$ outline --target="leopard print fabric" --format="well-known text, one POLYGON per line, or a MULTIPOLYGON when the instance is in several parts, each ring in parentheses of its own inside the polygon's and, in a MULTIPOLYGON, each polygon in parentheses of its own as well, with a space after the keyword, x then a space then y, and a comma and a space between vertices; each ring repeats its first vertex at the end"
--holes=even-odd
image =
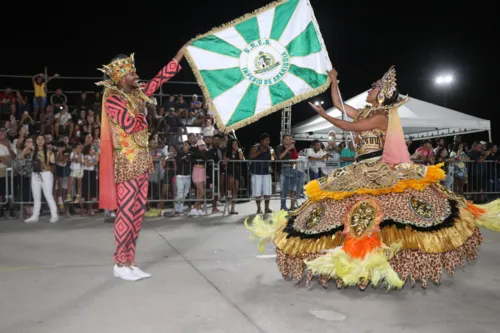
MULTIPOLYGON (((412 226, 426 228, 438 225, 451 215, 451 209, 449 200, 442 195, 438 190, 433 187, 427 187, 421 191, 408 189, 401 193, 393 193, 376 196, 369 196, 377 199, 384 214, 383 220, 391 220, 412 226), (425 218, 417 213, 410 203, 412 197, 427 205, 433 213, 432 218, 425 218)), ((326 199, 311 203, 303 210, 298 214, 293 224, 293 229, 303 234, 312 235, 330 231, 341 227, 348 208, 356 203, 357 201, 362 200, 361 196, 356 195, 342 200, 326 199), (321 218, 319 222, 313 221, 314 212, 320 210, 321 218)))
MULTIPOLYGON (((476 229, 471 237, 460 247, 452 251, 441 253, 425 253, 418 250, 400 250, 390 261, 391 266, 399 275, 402 280, 410 280, 411 285, 414 286, 416 281, 420 281, 422 287, 427 288, 429 279, 436 284, 440 283, 443 266, 449 275, 453 276, 457 267, 464 267, 465 261, 472 261, 476 259, 478 255, 478 248, 482 242, 482 236, 478 228, 476 229)), ((306 266, 303 260, 314 260, 322 254, 315 254, 303 257, 295 257, 287 255, 277 248, 277 265, 284 279, 288 280, 290 277, 295 284, 299 284, 302 280, 306 266)), ((305 285, 308 287, 314 277, 311 271, 307 269, 305 285)), ((326 276, 318 276, 319 284, 326 288, 329 280, 326 276)), ((342 283, 334 277, 336 283, 338 288, 342 287, 342 283)))
POLYGON ((115 182, 118 183, 124 182, 133 179, 147 171, 150 173, 154 172, 154 167, 152 159, 150 155, 146 150, 141 150, 143 151, 138 151, 135 160, 131 162, 119 151, 114 151, 113 155, 114 167, 115 182))
POLYGON ((421 191, 408 189, 401 193, 392 193, 378 197, 380 200, 382 209, 384 212, 384 219, 389 219, 413 226, 426 228, 438 225, 451 215, 451 209, 449 201, 436 190, 432 187, 427 187, 421 191), (432 218, 425 218, 415 210, 415 207, 412 208, 411 202, 412 198, 418 200, 422 203, 427 205, 428 210, 432 212, 432 218))

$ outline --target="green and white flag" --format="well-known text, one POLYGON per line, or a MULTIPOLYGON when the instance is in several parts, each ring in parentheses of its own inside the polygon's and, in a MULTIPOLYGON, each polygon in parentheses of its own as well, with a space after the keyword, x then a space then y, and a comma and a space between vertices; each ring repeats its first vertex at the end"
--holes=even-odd
POLYGON ((206 100, 212 102, 211 106, 215 114, 219 129, 227 131, 237 129, 247 125, 270 113, 324 92, 331 83, 327 74, 332 67, 312 8, 308 0, 290 0, 276 2, 198 37, 187 48, 186 57, 195 74, 206 100))

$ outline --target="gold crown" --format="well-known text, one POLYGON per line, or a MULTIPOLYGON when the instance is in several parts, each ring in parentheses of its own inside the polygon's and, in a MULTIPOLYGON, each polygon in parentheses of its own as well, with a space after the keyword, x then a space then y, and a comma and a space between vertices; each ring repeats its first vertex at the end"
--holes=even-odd
POLYGON ((135 73, 136 71, 135 65, 134 54, 132 53, 129 58, 124 58, 116 60, 107 65, 103 65, 103 68, 97 69, 105 73, 115 84, 125 75, 131 73, 135 73))
POLYGON ((374 87, 380 90, 380 94, 386 99, 391 99, 396 91, 397 85, 395 66, 391 66, 391 68, 385 73, 383 77, 374 84, 374 87))

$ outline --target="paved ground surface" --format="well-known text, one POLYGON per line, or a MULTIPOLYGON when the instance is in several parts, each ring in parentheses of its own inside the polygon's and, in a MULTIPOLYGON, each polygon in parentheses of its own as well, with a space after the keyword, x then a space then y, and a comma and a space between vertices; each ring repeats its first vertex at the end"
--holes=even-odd
MULTIPOLYGON (((500 332, 500 235, 486 232, 479 260, 456 274, 455 279, 445 278, 440 287, 432 285, 426 290, 408 287, 398 292, 387 292, 370 288, 363 293, 355 289, 337 291, 333 285, 326 291, 315 282, 309 289, 282 281, 272 257, 258 257, 257 246, 248 239, 248 233, 242 223, 244 214, 228 217, 214 216, 203 218, 148 219, 140 235, 137 256, 142 268, 154 275, 151 279, 129 282, 113 279, 111 254, 114 246, 112 225, 103 223, 103 217, 66 219, 54 226, 46 219, 30 226, 20 221, 0 221, 0 333, 84 333, 215 332, 253 333, 304 332, 454 332, 500 332)), ((250 214, 255 211, 252 204, 238 206, 240 212, 250 214)), ((270 246, 265 254, 274 255, 270 246)))

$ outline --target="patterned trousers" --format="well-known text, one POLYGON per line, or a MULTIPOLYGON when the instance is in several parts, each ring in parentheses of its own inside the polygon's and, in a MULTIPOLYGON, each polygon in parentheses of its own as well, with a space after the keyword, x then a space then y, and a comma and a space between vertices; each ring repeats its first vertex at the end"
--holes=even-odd
POLYGON ((127 265, 131 264, 135 265, 135 251, 137 239, 142 225, 144 215, 147 209, 146 205, 148 190, 148 183, 149 175, 147 172, 133 179, 117 184, 118 209, 114 225, 114 233, 116 245, 116 249, 114 255, 114 262, 121 265, 127 265))

